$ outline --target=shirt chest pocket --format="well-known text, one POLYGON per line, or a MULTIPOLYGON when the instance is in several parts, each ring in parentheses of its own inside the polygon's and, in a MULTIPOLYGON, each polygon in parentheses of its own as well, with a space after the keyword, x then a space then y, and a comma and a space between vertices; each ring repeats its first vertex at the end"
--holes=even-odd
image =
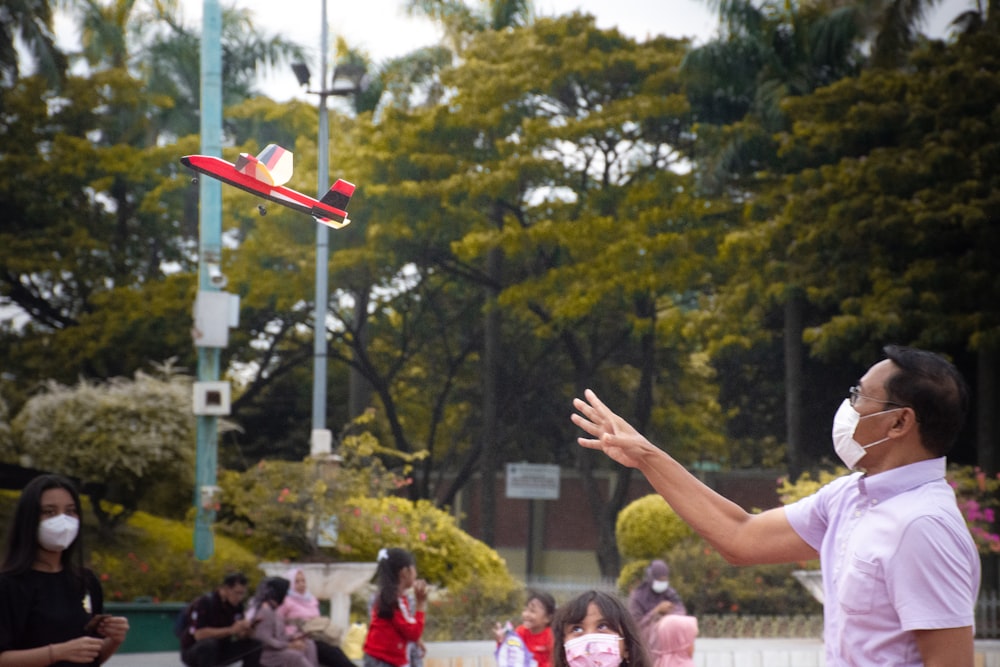
POLYGON ((865 614, 871 612, 878 590, 883 587, 882 578, 879 565, 853 556, 839 587, 838 595, 840 606, 846 614, 865 614))

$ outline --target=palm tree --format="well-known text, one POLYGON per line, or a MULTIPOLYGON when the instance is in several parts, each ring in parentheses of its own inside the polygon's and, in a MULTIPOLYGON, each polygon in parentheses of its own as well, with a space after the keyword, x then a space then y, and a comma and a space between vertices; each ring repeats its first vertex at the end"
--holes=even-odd
POLYGON ((36 62, 38 72, 48 80, 51 85, 58 86, 63 80, 67 66, 67 57, 56 47, 52 26, 53 17, 52 8, 48 0, 5 0, 3 10, 0 10, 0 103, 3 89, 12 86, 21 74, 16 43, 18 38, 36 62))
MULTIPOLYGON (((720 37, 690 52, 682 64, 693 114, 702 124, 701 135, 722 137, 699 144, 698 159, 702 185, 710 190, 728 190, 734 199, 745 200, 758 172, 774 165, 776 157, 775 133, 786 129, 787 121, 780 102, 787 97, 804 95, 859 71, 864 61, 861 46, 864 36, 857 18, 857 7, 833 8, 774 0, 767 0, 758 6, 749 0, 709 0, 719 13, 723 29, 720 37), (711 126, 729 126, 724 130, 713 131, 711 126)), ((789 468, 794 476, 801 471, 802 430, 801 401, 804 355, 802 339, 805 303, 803 291, 791 279, 785 289, 783 326, 786 408, 786 433, 789 468)))

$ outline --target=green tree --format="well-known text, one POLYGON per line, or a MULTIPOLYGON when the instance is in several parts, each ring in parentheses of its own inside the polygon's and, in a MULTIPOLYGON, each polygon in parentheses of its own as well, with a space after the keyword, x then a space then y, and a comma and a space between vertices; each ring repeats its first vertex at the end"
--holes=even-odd
MULTIPOLYGON (((672 145, 680 141, 686 105, 675 74, 685 43, 662 39, 639 45, 613 31, 597 31, 591 18, 577 15, 557 20, 541 20, 524 29, 480 33, 463 52, 465 64, 443 74, 443 82, 455 91, 448 107, 408 116, 404 134, 384 119, 375 145, 398 186, 387 188, 384 227, 399 231, 378 238, 401 239, 417 265, 479 289, 460 292, 465 299, 486 296, 485 314, 499 308, 502 338, 484 339, 482 355, 493 344, 502 363, 490 365, 482 358, 483 390, 483 422, 474 429, 467 462, 489 453, 497 457, 543 435, 547 446, 530 448, 532 460, 551 460, 578 466, 587 481, 587 499, 602 528, 601 569, 617 572, 613 527, 630 470, 620 469, 615 496, 604 499, 591 472, 597 459, 575 448, 567 449, 568 429, 544 415, 564 411, 572 393, 601 377, 621 388, 643 419, 698 433, 698 417, 713 411, 708 378, 687 343, 658 368, 654 354, 679 339, 698 285, 697 252, 711 237, 680 238, 699 209, 684 191, 685 178, 666 170, 679 156, 672 145), (684 394, 690 401, 653 410, 653 382, 676 371, 670 382, 694 381, 684 394), (490 431, 489 406, 497 409, 497 428, 490 431), (683 253, 690 261, 670 264, 676 253, 683 253), (664 265, 676 267, 677 272, 656 273, 664 265), (622 318, 620 303, 635 309, 622 318), (610 369, 620 362, 628 366, 620 373, 610 369)), ((493 494, 490 472, 496 465, 484 464, 485 494, 493 494)), ((709 435, 706 452, 719 443, 709 435)))
POLYGON ((875 358, 880 340, 902 341, 951 353, 960 363, 969 352, 978 356, 978 463, 990 473, 998 468, 993 446, 981 439, 995 433, 996 396, 995 384, 998 319, 990 248, 997 242, 995 226, 990 223, 998 207, 996 166, 1000 138, 993 122, 1000 97, 1000 63, 991 50, 995 35, 978 32, 949 47, 935 45, 913 55, 911 71, 873 71, 789 104, 789 112, 796 121, 794 132, 785 137, 783 153, 791 174, 786 181, 787 199, 771 230, 795 247, 794 265, 803 277, 811 301, 833 307, 836 312, 807 331, 806 338, 817 354, 835 357, 851 348, 860 357, 875 358), (831 275, 843 276, 848 271, 858 280, 829 282, 831 275))
POLYGON ((52 4, 47 0, 11 0, 4 5, 4 16, 0 21, 0 109, 3 109, 5 90, 21 76, 21 69, 16 44, 18 39, 23 43, 37 64, 38 73, 46 79, 50 86, 58 86, 63 80, 67 66, 67 58, 56 45, 52 25, 52 4))
MULTIPOLYGON (((863 27, 852 10, 830 7, 823 3, 747 2, 743 0, 724 0, 714 3, 724 27, 723 35, 687 54, 683 67, 693 114, 698 118, 695 158, 701 186, 740 202, 754 201, 754 195, 769 186, 761 176, 769 167, 778 168, 777 145, 773 135, 789 126, 781 103, 856 73, 864 61, 862 51, 863 27)), ((714 347, 719 366, 739 371, 725 375, 737 382, 745 382, 748 357, 771 344, 772 326, 766 317, 775 305, 781 308, 780 331, 772 333, 780 342, 784 383, 768 382, 773 392, 784 394, 784 405, 773 399, 740 406, 747 422, 765 421, 776 408, 785 414, 784 432, 788 466, 797 473, 806 464, 805 446, 812 436, 804 427, 812 421, 807 409, 806 363, 801 329, 810 321, 802 286, 786 274, 780 282, 760 279, 758 258, 751 264, 734 267, 725 261, 720 264, 720 284, 728 270, 730 284, 723 289, 721 304, 731 304, 731 340, 714 347), (764 305, 750 302, 765 294, 764 305), (762 312, 756 319, 745 316, 762 312)), ((754 449, 763 449, 761 437, 748 437, 746 427, 731 421, 730 428, 734 435, 755 442, 754 449)), ((771 263, 780 263, 781 254, 775 253, 771 263)), ((759 204, 761 218, 769 213, 759 204)))

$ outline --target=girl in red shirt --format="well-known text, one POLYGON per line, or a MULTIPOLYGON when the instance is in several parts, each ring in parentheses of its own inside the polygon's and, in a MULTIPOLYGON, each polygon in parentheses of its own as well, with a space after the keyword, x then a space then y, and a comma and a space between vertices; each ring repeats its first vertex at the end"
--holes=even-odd
POLYGON ((363 667, 406 667, 409 663, 408 643, 420 643, 424 626, 427 595, 427 583, 418 578, 414 556, 409 551, 399 548, 380 549, 375 577, 378 590, 372 605, 371 621, 364 645, 363 667), (404 592, 413 588, 415 602, 412 610, 404 592))
MULTIPOLYGON (((536 667, 550 667, 551 663, 553 646, 553 633, 550 626, 556 610, 556 604, 553 596, 545 592, 529 590, 527 601, 521 615, 522 623, 514 629, 532 655, 536 667)), ((495 627, 495 633, 498 644, 502 641, 505 629, 498 623, 495 627)))

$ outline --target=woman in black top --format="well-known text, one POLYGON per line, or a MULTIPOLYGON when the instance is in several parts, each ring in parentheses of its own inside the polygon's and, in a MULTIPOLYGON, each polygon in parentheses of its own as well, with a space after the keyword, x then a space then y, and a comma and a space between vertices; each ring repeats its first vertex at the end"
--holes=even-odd
POLYGON ((6 554, 0 569, 0 667, 29 667, 99 665, 107 660, 124 641, 129 627, 126 617, 103 615, 103 593, 99 582, 92 572, 84 567, 79 527, 80 498, 69 479, 56 475, 42 475, 32 480, 22 492, 9 531, 6 554))

